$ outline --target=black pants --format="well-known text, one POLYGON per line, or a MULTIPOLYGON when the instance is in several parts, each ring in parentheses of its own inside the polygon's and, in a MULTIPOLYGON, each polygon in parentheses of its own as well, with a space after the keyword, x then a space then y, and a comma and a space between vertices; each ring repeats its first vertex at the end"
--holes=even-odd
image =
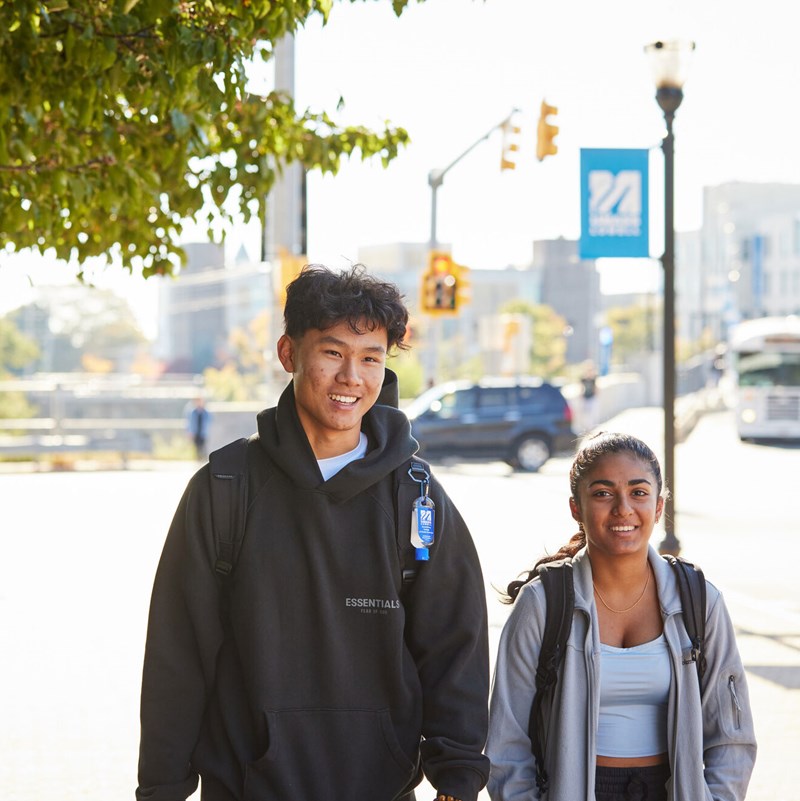
POLYGON ((666 801, 667 797, 666 788, 666 783, 670 776, 670 770, 668 764, 647 767, 627 768, 596 767, 595 794, 596 801, 666 801))
POLYGON ((206 440, 204 436, 194 434, 193 439, 197 461, 204 461, 206 457, 206 440))

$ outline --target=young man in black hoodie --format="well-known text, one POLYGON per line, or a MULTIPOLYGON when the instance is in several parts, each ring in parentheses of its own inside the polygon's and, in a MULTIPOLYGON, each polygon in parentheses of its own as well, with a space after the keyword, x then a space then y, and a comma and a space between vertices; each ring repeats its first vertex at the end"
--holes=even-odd
POLYGON ((398 509, 398 483, 404 480, 417 447, 405 415, 382 401, 397 388, 384 361, 405 335, 408 313, 395 286, 372 279, 360 266, 341 273, 310 265, 288 286, 284 334, 276 346, 280 362, 292 378, 276 406, 258 414, 258 435, 248 442, 248 502, 243 541, 223 604, 215 571, 217 548, 212 526, 208 465, 192 478, 172 522, 156 576, 151 605, 143 676, 138 801, 184 801, 201 781, 202 801, 411 801, 423 772, 442 798, 475 801, 488 776, 488 761, 482 754, 487 727, 488 661, 485 591, 475 548, 463 519, 434 478, 429 491, 435 506, 434 541, 408 589, 403 587, 404 552, 408 547, 412 507, 398 509))

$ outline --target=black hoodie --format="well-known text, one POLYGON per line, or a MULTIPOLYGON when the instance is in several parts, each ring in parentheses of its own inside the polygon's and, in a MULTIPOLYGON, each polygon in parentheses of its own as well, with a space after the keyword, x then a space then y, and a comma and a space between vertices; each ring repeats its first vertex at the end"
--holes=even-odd
POLYGON ((290 384, 277 405, 258 415, 258 438, 251 442, 249 505, 244 539, 231 586, 229 615, 221 611, 214 565, 216 555, 211 523, 207 465, 192 478, 176 513, 157 572, 152 599, 143 677, 138 800, 184 801, 202 776, 202 801, 393 801, 418 784, 420 755, 425 774, 438 792, 473 801, 488 777, 488 761, 482 754, 487 727, 488 659, 485 593, 477 556, 468 531, 455 507, 434 479, 430 494, 436 504, 435 542, 410 591, 400 602, 402 569, 396 522, 410 520, 411 510, 396 510, 396 469, 408 463, 417 446, 403 412, 378 404, 364 416, 362 428, 369 440, 368 453, 324 482, 298 417, 290 384))

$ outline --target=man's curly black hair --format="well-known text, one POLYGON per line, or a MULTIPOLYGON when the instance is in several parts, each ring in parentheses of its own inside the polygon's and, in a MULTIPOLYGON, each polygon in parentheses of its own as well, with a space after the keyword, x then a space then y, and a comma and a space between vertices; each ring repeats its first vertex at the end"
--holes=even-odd
POLYGON ((324 330, 345 321, 356 334, 382 327, 387 330, 389 352, 395 347, 405 350, 408 346, 404 341, 409 316, 398 288, 392 283, 384 282, 368 274, 365 266, 357 264, 344 271, 335 271, 317 263, 304 266, 297 278, 288 284, 284 312, 284 331, 290 337, 299 338, 310 329, 324 330))

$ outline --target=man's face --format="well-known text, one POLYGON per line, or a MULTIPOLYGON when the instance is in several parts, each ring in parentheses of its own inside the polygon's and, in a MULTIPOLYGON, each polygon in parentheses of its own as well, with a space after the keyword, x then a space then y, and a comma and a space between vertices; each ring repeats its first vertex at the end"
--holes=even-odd
POLYGON ((299 417, 316 457, 320 459, 343 454, 355 448, 358 443, 362 417, 375 404, 383 383, 388 345, 387 331, 382 326, 369 331, 364 324, 358 325, 365 333, 356 334, 345 321, 324 330, 310 329, 300 339, 283 335, 278 342, 278 356, 285 370, 293 375, 295 400, 299 417))

